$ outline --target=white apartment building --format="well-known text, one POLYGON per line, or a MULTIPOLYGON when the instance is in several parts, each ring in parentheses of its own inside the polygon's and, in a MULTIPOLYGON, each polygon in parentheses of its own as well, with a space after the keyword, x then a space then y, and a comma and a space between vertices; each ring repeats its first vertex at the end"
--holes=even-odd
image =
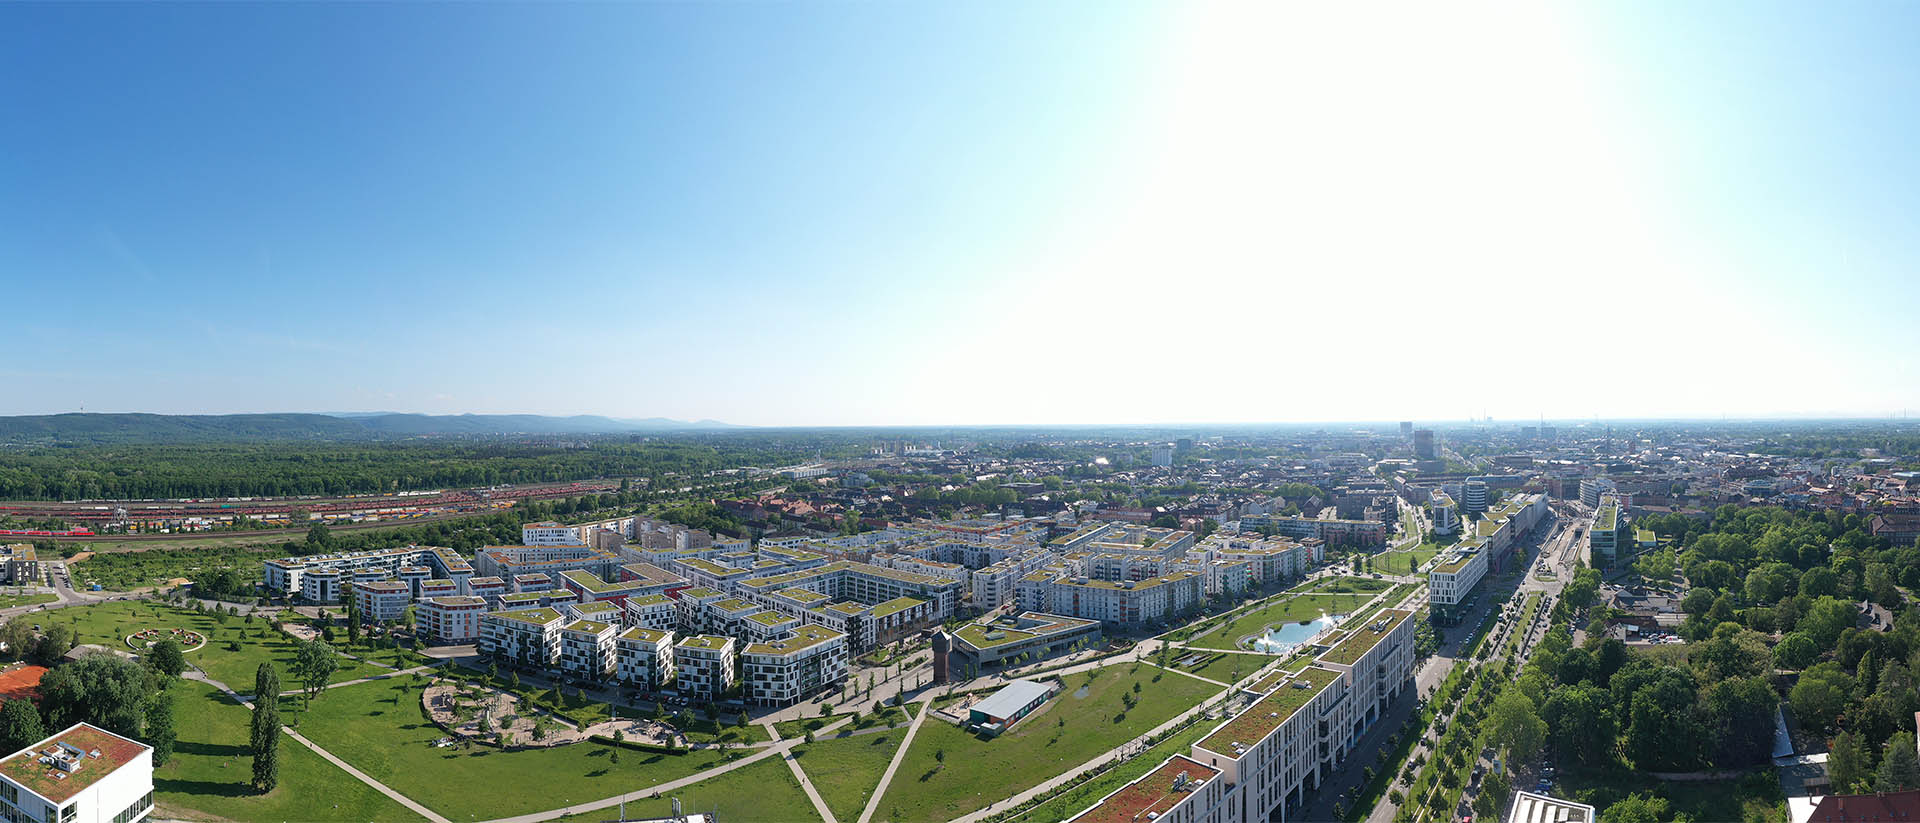
POLYGON ((522 544, 529 546, 546 546, 581 545, 586 542, 577 527, 563 525, 552 520, 522 525, 522 544))
POLYGON ((1046 605, 1033 610, 1071 617, 1096 620, 1110 626, 1131 627, 1168 620, 1200 604, 1204 598, 1204 575, 1189 571, 1176 571, 1163 576, 1134 580, 1110 581, 1084 577, 1055 579, 1046 584, 1046 605))
POLYGON ((791 705, 824 688, 837 688, 848 675, 848 653, 845 635, 822 626, 805 625, 774 639, 747 645, 742 653, 742 667, 747 699, 757 704, 775 706, 791 705))
POLYGON ((472 642, 481 635, 481 617, 487 613, 490 604, 483 598, 475 596, 452 595, 417 600, 415 615, 415 630, 435 644, 462 644, 472 642))
POLYGON ((0 820, 54 823, 136 823, 149 817, 153 807, 153 748, 84 722, 79 723, 0 760, 0 820))
POLYGON ((1450 535, 1459 527, 1459 512, 1452 498, 1443 490, 1435 489, 1430 492, 1430 501, 1432 530, 1437 534, 1450 535))
POLYGON ((639 597, 627 597, 623 604, 622 625, 665 631, 674 630, 678 625, 678 610, 674 600, 662 594, 651 594, 639 597))
POLYGON ((479 650, 483 655, 518 666, 539 669, 552 669, 559 654, 559 635, 568 618, 552 607, 488 613, 482 617, 479 650))
POLYGON ((564 626, 559 633, 559 666, 562 671, 572 676, 594 681, 603 680, 615 671, 615 638, 617 627, 611 623, 582 619, 564 626))
POLYGON ((352 585, 357 607, 363 620, 378 623, 390 623, 400 620, 413 598, 412 588, 406 583, 395 580, 379 580, 375 581, 357 581, 352 585))
POLYGON ((735 638, 709 635, 698 635, 683 639, 673 646, 677 688, 681 691, 692 695, 715 698, 729 691, 736 683, 735 668, 738 645, 735 638))
POLYGON ((675 679, 674 632, 634 626, 618 634, 613 641, 616 666, 616 676, 620 681, 633 687, 651 691, 663 688, 675 679))

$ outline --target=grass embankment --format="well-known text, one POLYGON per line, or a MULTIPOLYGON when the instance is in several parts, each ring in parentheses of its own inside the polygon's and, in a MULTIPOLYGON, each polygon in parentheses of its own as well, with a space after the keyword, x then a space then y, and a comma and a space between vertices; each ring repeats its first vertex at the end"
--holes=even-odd
POLYGON ((1005 736, 986 740, 945 722, 931 719, 923 723, 877 810, 883 819, 893 821, 943 821, 958 817, 1023 791, 1094 758, 1220 693, 1218 687, 1142 664, 1110 666, 1094 671, 1092 680, 1081 674, 1067 676, 1063 689, 1005 736), (1130 709, 1124 704, 1130 698, 1137 703, 1130 709))
POLYGON ((1172 755, 1190 753, 1192 746, 1220 725, 1219 720, 1209 721, 1204 719, 1174 733, 1171 737, 1084 783, 1073 787, 1010 819, 1024 823, 1048 823, 1068 819, 1120 787, 1140 777, 1159 765, 1172 755))

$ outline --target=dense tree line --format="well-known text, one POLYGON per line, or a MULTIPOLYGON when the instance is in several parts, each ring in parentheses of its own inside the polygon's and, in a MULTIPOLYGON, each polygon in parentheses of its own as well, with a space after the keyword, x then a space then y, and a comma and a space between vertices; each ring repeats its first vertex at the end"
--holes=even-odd
POLYGON ((40 500, 123 499, 328 495, 568 481, 605 477, 654 478, 801 459, 811 454, 795 447, 749 439, 597 440, 583 446, 498 440, 383 443, 239 443, 184 445, 93 446, 0 452, 0 499, 40 500))
MULTIPOLYGON (((1907 603, 1899 587, 1919 581, 1920 550, 1872 537, 1858 516, 1727 506, 1705 519, 1650 517, 1639 522, 1673 541, 1673 550, 1634 568, 1654 576, 1683 576, 1691 588, 1680 606, 1687 616, 1678 631, 1690 642, 1684 656, 1631 652, 1601 631, 1605 610, 1596 605, 1597 578, 1583 570, 1564 592, 1551 629, 1517 683, 1547 726, 1548 738, 1563 756, 1588 767, 1662 772, 1744 768, 1768 761, 1776 707, 1785 704, 1804 733, 1831 742, 1830 773, 1837 791, 1858 792, 1920 788, 1920 757, 1915 756, 1911 722, 1920 705, 1920 610, 1907 603), (1589 616, 1589 640, 1581 647, 1571 645, 1570 625, 1589 616), (1874 623, 1859 604, 1879 602, 1893 618, 1874 623)), ((1637 820, 1658 798, 1636 797, 1603 815, 1603 821, 1637 820)))

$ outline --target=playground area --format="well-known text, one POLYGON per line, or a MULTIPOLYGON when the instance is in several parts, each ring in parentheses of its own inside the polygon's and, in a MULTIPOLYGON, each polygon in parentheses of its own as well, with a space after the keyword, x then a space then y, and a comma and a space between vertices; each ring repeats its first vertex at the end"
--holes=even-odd
POLYGON ((684 735, 667 722, 638 718, 620 718, 604 721, 583 729, 538 708, 522 711, 520 698, 512 694, 477 686, 442 683, 429 686, 422 695, 423 704, 431 720, 454 736, 499 745, 504 738, 506 747, 517 748, 562 746, 599 736, 610 737, 618 730, 626 741, 650 745, 684 747, 689 745, 684 735), (536 727, 542 727, 542 733, 536 737, 536 727))

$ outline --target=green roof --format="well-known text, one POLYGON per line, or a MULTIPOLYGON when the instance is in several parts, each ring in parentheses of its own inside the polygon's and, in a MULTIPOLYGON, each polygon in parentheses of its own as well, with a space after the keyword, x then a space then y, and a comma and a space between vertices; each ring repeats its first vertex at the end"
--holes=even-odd
POLYGON ((611 627, 610 623, 582 619, 564 627, 564 631, 597 634, 611 627))
POLYGON ((544 607, 535 609, 495 612, 488 616, 513 620, 534 625, 545 625, 560 619, 562 615, 554 609, 544 607))
POLYGON ((643 627, 632 627, 621 633, 618 637, 629 639, 635 639, 657 643, 667 636, 670 632, 643 627))
POLYGON ((845 637, 842 633, 823 626, 808 624, 795 629, 790 636, 767 642, 750 644, 745 649, 745 654, 766 655, 777 655, 798 652, 835 639, 845 637))
POLYGON ((886 617, 899 612, 907 610, 928 602, 910 597, 899 597, 874 606, 873 615, 876 619, 886 617))
POLYGON ((828 595, 802 588, 795 587, 781 590, 775 593, 802 603, 810 604, 831 599, 828 595))
POLYGON ((630 597, 626 599, 625 603, 639 605, 650 605, 673 602, 672 599, 663 594, 650 594, 650 595, 630 597))
POLYGON ((1616 504, 1609 502, 1602 505, 1596 509, 1592 529, 1596 531, 1611 531, 1617 528, 1618 509, 1616 504))
POLYGON ((749 615, 748 619, 767 626, 773 626, 797 619, 778 611, 766 610, 749 615))
POLYGON ((684 599, 691 598, 697 599, 707 597, 725 595, 723 591, 709 587, 696 587, 680 591, 680 597, 684 599))
POLYGON ((988 624, 974 623, 962 627, 956 631, 956 637, 963 639, 976 648, 984 649, 1034 638, 1037 634, 1018 629, 997 627, 988 624), (1003 636, 991 639, 986 636, 990 633, 998 633, 1003 636))
POLYGON ((1265 738, 1341 676, 1338 672, 1309 666, 1290 681, 1223 724, 1201 741, 1200 746, 1206 750, 1230 756, 1234 754, 1232 744, 1238 742, 1250 748, 1265 738), (1296 688, 1295 683, 1306 683, 1306 688, 1296 688))
POLYGON ((716 650, 722 648, 732 639, 730 638, 710 635, 699 635, 681 639, 675 647, 684 647, 716 650))
POLYGON ((737 612, 759 608, 757 604, 738 598, 731 598, 709 604, 711 608, 727 612, 737 612))
POLYGON ((1345 639, 1317 659, 1323 662, 1352 665, 1366 653, 1377 645, 1412 613, 1402 610, 1389 610, 1380 614, 1375 622, 1384 621, 1384 625, 1376 630, 1373 625, 1361 625, 1350 632, 1345 639))
POLYGON ((634 588, 645 585, 645 581, 637 581, 629 583, 619 583, 609 582, 588 571, 576 569, 562 572, 562 576, 584 589, 595 594, 634 588))

